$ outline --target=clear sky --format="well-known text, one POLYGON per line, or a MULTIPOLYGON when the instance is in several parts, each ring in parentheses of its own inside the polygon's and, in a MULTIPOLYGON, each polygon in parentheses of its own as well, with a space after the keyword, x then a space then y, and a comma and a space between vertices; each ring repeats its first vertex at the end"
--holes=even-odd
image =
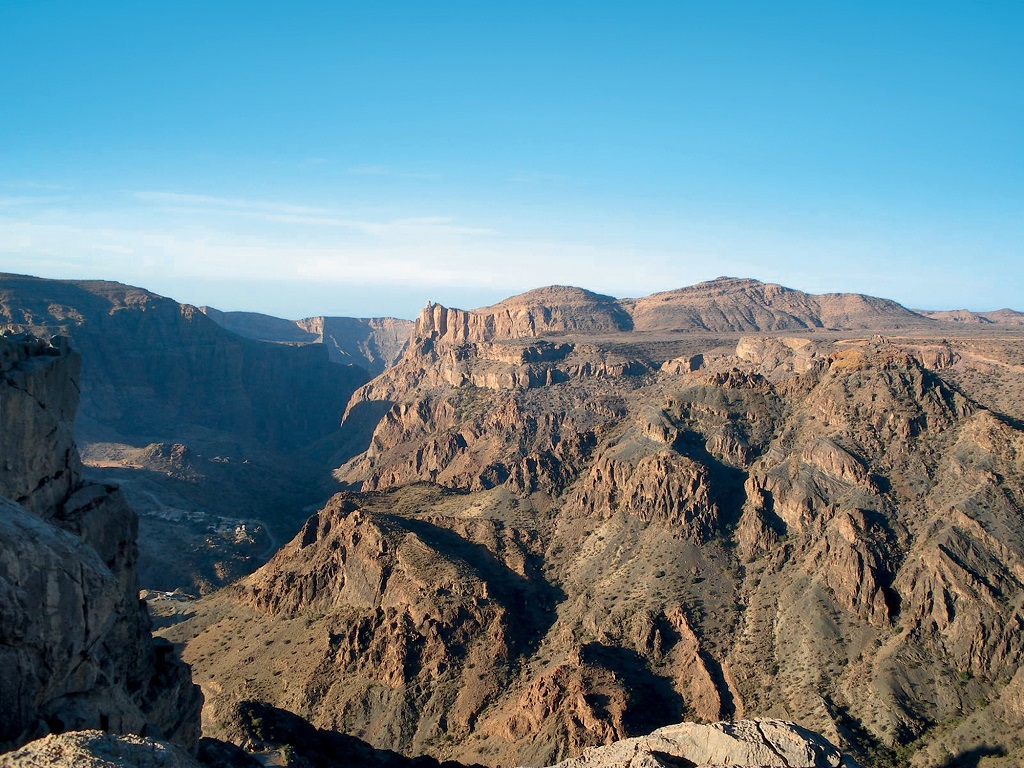
POLYGON ((679 287, 721 275, 752 277, 814 292, 855 291, 884 296, 918 308, 1024 309, 1024 3, 1019 0, 689 2, 305 1, 0 0, 0 270, 54 277, 103 278, 133 283, 189 303, 297 317, 318 314, 413 316, 428 299, 473 308, 542 284, 572 284, 623 297, 679 287))

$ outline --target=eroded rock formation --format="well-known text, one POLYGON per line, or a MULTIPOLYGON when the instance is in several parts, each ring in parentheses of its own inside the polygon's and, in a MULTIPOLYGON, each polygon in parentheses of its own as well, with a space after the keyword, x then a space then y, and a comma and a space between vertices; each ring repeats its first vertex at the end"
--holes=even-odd
MULTIPOLYGON (((715 281, 653 310, 568 289, 538 292, 471 313, 429 306, 402 360, 353 395, 344 428, 361 430, 364 448, 335 472, 350 490, 310 522, 272 564, 239 586, 195 606, 196 616, 171 629, 211 697, 210 722, 237 740, 239 706, 259 700, 306 718, 318 729, 341 730, 378 748, 488 764, 544 765, 684 719, 780 717, 821 733, 870 764, 893 764, 912 743, 918 755, 970 754, 988 733, 1013 734, 1024 595, 1020 405, 977 373, 984 366, 1018 382, 1019 354, 1002 339, 982 346, 922 335, 935 321, 868 297, 812 297, 745 281, 715 281), (700 323, 786 329, 779 338, 700 336, 684 343, 664 329, 691 301, 701 305, 700 323), (886 324, 916 328, 914 338, 825 333, 830 325, 875 329, 886 324), (615 308, 631 312, 632 330, 615 308)), ((1007 734, 998 747, 1015 756, 1024 746, 1007 734)))
POLYGON ((0 670, 0 749, 16 747, 49 731, 95 728, 120 733, 143 733, 169 739, 190 747, 196 743, 201 696, 170 644, 151 638, 148 614, 138 598, 137 559, 137 519, 116 489, 84 482, 71 428, 77 403, 78 356, 61 340, 51 344, 30 337, 0 335, 0 498, 0 543, 0 670))

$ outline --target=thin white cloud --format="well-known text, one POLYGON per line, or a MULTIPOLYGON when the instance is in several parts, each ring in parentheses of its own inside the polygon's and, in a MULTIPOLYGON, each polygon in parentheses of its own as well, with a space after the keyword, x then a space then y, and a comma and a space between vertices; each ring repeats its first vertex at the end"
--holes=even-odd
POLYGON ((10 180, 0 183, 0 186, 8 189, 19 189, 52 191, 67 191, 73 188, 64 184, 37 181, 35 180, 10 180))
POLYGON ((217 211, 259 211, 284 214, 311 215, 321 215, 329 213, 325 208, 296 205, 279 201, 252 200, 237 198, 227 198, 200 194, 159 191, 137 191, 133 193, 135 198, 142 201, 166 205, 177 205, 207 208, 217 211))
POLYGON ((63 196, 47 195, 23 195, 19 196, 10 196, 0 197, 0 208, 11 208, 27 206, 37 206, 52 203, 59 202, 67 198, 63 196))
POLYGON ((451 216, 420 216, 377 221, 347 217, 326 208, 296 205, 289 202, 227 198, 199 194, 155 191, 140 191, 132 193, 136 199, 153 205, 157 210, 198 216, 205 215, 261 220, 274 223, 321 227, 337 227, 346 228, 374 238, 419 237, 439 235, 444 236, 481 236, 498 234, 492 229, 458 224, 456 218, 451 216))

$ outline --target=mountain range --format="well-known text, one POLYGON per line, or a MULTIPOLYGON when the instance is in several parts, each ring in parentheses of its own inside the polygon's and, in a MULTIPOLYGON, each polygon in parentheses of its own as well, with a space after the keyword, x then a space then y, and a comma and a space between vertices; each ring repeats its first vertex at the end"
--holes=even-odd
POLYGON ((218 560, 201 549, 160 588, 196 589, 196 572, 220 570, 202 600, 151 595, 150 609, 203 688, 203 733, 250 748, 280 746, 297 733, 354 737, 372 750, 486 765, 546 765, 680 722, 780 718, 821 734, 868 766, 1014 765, 1024 756, 1024 333, 1011 311, 976 315, 915 312, 887 300, 853 294, 816 295, 730 277, 635 300, 553 285, 469 312, 428 303, 416 322, 319 318, 296 321, 194 308, 117 284, 59 282, 7 276, 0 281, 0 310, 7 325, 45 335, 66 333, 83 354, 80 436, 86 475, 126 481, 126 497, 178 498, 179 528, 197 535, 226 500, 272 504, 275 483, 295 483, 294 501, 272 526, 265 507, 258 515, 277 540, 225 542, 218 560), (253 722, 277 722, 274 739, 253 722))

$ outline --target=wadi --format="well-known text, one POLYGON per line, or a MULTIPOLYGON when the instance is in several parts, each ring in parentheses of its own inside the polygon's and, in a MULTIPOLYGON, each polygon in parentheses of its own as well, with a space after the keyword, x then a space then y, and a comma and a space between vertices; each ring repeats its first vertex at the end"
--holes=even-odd
POLYGON ((123 284, 2 276, 0 283, 2 549, 0 563, 0 723, 0 766, 115 749, 131 752, 127 734, 169 741, 180 765, 331 765, 636 766, 742 765, 1011 766, 1024 757, 1024 313, 924 312, 861 294, 812 294, 752 279, 724 278, 637 298, 617 298, 563 285, 541 288, 471 311, 428 303, 417 319, 316 317, 298 321, 188 306, 123 284))

